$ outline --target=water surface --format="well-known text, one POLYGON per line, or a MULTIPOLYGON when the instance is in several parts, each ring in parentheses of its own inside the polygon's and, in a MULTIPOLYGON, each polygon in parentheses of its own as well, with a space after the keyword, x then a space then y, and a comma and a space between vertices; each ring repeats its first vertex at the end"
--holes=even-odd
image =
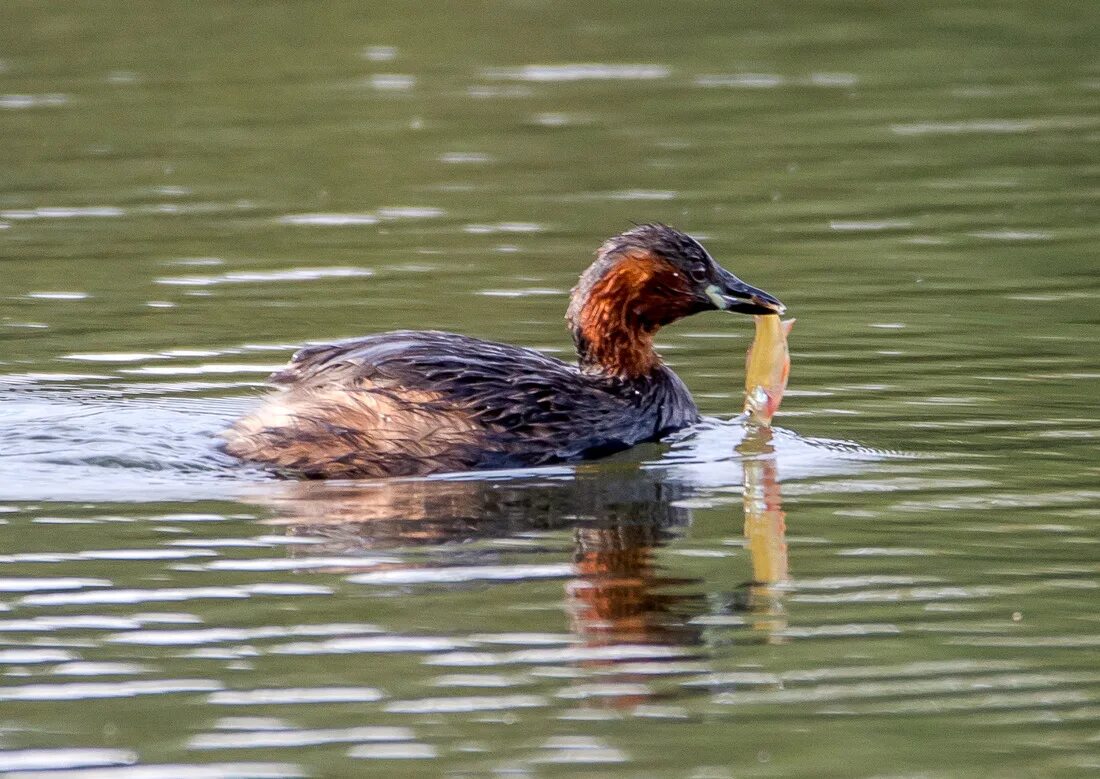
POLYGON ((12 3, 0 13, 0 770, 15 776, 270 777, 366 774, 674 777, 1087 775, 1100 766, 1098 471, 1097 193, 1100 87, 1098 18, 1092 2, 940 4, 583 4, 500 1, 475 6, 158 4, 156 12, 78 3, 12 3), (659 346, 712 420, 675 440, 581 466, 431 479, 322 484, 280 481, 227 460, 213 445, 217 431, 261 394, 264 377, 303 343, 398 328, 442 328, 570 355, 562 319, 569 289, 600 241, 634 221, 665 220, 698 235, 724 266, 782 298, 796 317, 791 388, 772 434, 749 434, 735 419, 751 320, 709 313, 663 331, 659 346))

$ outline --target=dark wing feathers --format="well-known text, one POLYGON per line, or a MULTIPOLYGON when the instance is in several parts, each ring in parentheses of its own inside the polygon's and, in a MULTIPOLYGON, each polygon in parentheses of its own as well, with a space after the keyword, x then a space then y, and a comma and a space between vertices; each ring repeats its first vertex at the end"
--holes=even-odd
POLYGON ((541 437, 535 444, 541 448, 558 448, 571 440, 583 448, 585 438, 604 438, 612 428, 630 435, 640 411, 630 390, 618 383, 597 381, 564 362, 534 350, 436 331, 400 331, 335 343, 308 347, 295 354, 289 367, 271 377, 277 383, 303 388, 338 384, 346 386, 366 381, 375 387, 413 389, 438 394, 446 402, 468 411, 475 419, 499 436, 513 432, 520 438, 541 437))
MULTIPOLYGON (((334 419, 325 420, 325 409, 355 406, 357 396, 373 409, 386 408, 390 416, 361 417, 364 427, 348 430, 347 457, 364 464, 356 468, 372 475, 395 470, 383 462, 369 463, 371 440, 384 441, 389 448, 374 455, 378 459, 401 457, 413 458, 396 470, 414 472, 417 456, 437 457, 439 462, 422 464, 421 472, 443 469, 503 467, 565 461, 619 450, 693 422, 698 417, 694 404, 677 376, 664 369, 645 381, 628 382, 591 375, 538 351, 441 332, 399 331, 304 348, 295 354, 287 368, 273 375, 271 381, 285 388, 284 406, 309 409, 309 427, 332 436, 334 419), (415 429, 432 437, 424 450, 412 434, 399 443, 402 413, 423 421, 415 429), (450 435, 443 450, 438 442, 443 435, 450 435), (369 425, 391 426, 373 433, 369 425), (428 419, 440 420, 440 434, 428 419), (350 440, 366 443, 351 447, 350 440)), ((267 443, 287 437, 284 447, 290 449, 303 429, 280 426, 279 430, 264 428, 267 443)), ((251 429, 238 425, 238 451, 246 452, 251 429)))

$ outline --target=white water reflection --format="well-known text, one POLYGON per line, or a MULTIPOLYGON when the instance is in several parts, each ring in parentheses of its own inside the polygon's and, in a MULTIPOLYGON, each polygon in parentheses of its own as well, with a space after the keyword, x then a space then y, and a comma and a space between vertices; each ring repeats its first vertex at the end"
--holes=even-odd
POLYGON ((67 662, 51 669, 50 674, 60 676, 114 676, 148 674, 153 673, 157 670, 150 666, 131 663, 109 662, 67 662))
POLYGON ((352 728, 311 730, 264 730, 252 732, 237 729, 229 733, 212 733, 200 734, 191 738, 188 743, 189 748, 202 750, 225 749, 284 749, 335 743, 396 742, 411 741, 414 737, 413 731, 407 728, 380 726, 365 726, 352 728))
POLYGON ((347 278, 368 277, 373 275, 373 271, 367 268, 342 266, 343 267, 316 267, 261 271, 238 271, 215 275, 198 275, 157 278, 157 283, 166 285, 203 287, 225 284, 249 284, 253 283, 313 281, 332 278, 347 278))
POLYGON ((548 700, 540 696, 526 695, 508 695, 506 696, 485 696, 430 698, 416 700, 396 701, 387 704, 385 708, 387 712, 399 714, 464 714, 476 712, 501 711, 548 706, 548 700))
POLYGON ((58 107, 67 105, 70 101, 70 96, 62 93, 48 93, 46 94, 8 94, 0 95, 0 109, 10 109, 14 110, 58 107))
POLYGON ((583 63, 579 64, 545 65, 528 65, 521 68, 509 69, 489 69, 484 72, 485 78, 537 82, 566 82, 592 80, 649 80, 666 78, 672 73, 667 66, 652 64, 620 65, 616 64, 583 63))
POLYGON ((395 760, 408 760, 431 759, 437 757, 438 753, 437 749, 430 744, 412 743, 399 743, 395 744, 371 744, 352 747, 347 753, 349 757, 360 759, 395 760))
POLYGON ((63 662, 75 659, 76 655, 68 651, 53 649, 0 649, 0 665, 21 665, 63 662))
POLYGON ((137 753, 129 750, 109 749, 90 749, 70 748, 68 749, 51 749, 0 751, 0 763, 5 771, 50 771, 73 768, 132 765, 138 761, 137 753))
POLYGON ((404 570, 371 572, 348 577, 348 581, 358 584, 389 585, 398 584, 449 583, 477 581, 509 581, 567 577, 572 574, 572 566, 567 564, 538 566, 530 565, 487 567, 450 567, 438 569, 404 570))
POLYGON ((0 688, 0 701, 74 701, 94 699, 121 698, 149 695, 163 695, 180 693, 203 692, 221 689, 223 685, 218 681, 203 679, 159 679, 155 680, 74 683, 35 684, 20 686, 11 686, 0 688))
POLYGON ((334 226, 349 226, 372 225, 379 223, 378 216, 368 213, 307 213, 305 214, 293 214, 279 217, 278 221, 284 224, 319 226, 325 227, 334 226))
POLYGON ((121 208, 113 206, 87 206, 85 207, 42 207, 31 209, 21 209, 0 211, 0 217, 13 220, 90 218, 114 218, 124 216, 126 212, 121 208))
POLYGON ((456 650, 471 646, 469 642, 438 636, 403 636, 387 635, 379 636, 329 639, 321 642, 299 642, 275 645, 268 649, 272 654, 293 655, 383 653, 428 652, 456 650))
POLYGON ((78 590, 93 587, 111 587, 111 581, 103 579, 91 579, 69 578, 61 578, 0 578, 0 592, 27 592, 39 590, 78 590))
POLYGON ((279 704, 320 704, 373 702, 382 699, 385 695, 375 688, 363 687, 324 687, 320 688, 278 688, 214 692, 207 700, 214 705, 244 706, 279 704))
POLYGON ((96 768, 52 771, 45 773, 38 771, 19 771, 9 774, 7 779, 303 779, 309 775, 297 765, 288 763, 233 762, 229 763, 127 765, 100 769, 96 768))
POLYGON ((332 588, 323 585, 283 583, 254 583, 245 585, 180 588, 134 589, 112 589, 81 593, 26 596, 20 600, 21 605, 43 607, 59 607, 109 604, 113 605, 170 602, 215 599, 246 599, 254 596, 327 595, 333 592, 332 588))
POLYGON ((378 626, 367 624, 313 624, 292 626, 270 626, 255 628, 209 628, 186 630, 142 630, 106 636, 105 640, 114 643, 165 646, 189 646, 236 641, 253 641, 258 639, 281 638, 292 636, 320 636, 383 632, 378 626))

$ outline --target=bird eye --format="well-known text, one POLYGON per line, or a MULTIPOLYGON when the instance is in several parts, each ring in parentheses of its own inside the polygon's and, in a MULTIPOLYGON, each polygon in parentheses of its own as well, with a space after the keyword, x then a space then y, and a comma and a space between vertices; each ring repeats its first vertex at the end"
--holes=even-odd
POLYGON ((692 266, 689 271, 689 274, 693 281, 700 283, 706 280, 708 277, 707 267, 702 263, 692 266))

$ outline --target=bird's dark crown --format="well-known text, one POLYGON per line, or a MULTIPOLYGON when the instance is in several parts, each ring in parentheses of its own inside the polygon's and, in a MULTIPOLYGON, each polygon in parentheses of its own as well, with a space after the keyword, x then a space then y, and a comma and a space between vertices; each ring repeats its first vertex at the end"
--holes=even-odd
POLYGON ((647 251, 682 269, 686 270, 699 263, 710 264, 713 260, 703 246, 695 239, 685 233, 660 223, 650 223, 637 226, 606 241, 598 252, 598 258, 612 260, 635 251, 647 251))

